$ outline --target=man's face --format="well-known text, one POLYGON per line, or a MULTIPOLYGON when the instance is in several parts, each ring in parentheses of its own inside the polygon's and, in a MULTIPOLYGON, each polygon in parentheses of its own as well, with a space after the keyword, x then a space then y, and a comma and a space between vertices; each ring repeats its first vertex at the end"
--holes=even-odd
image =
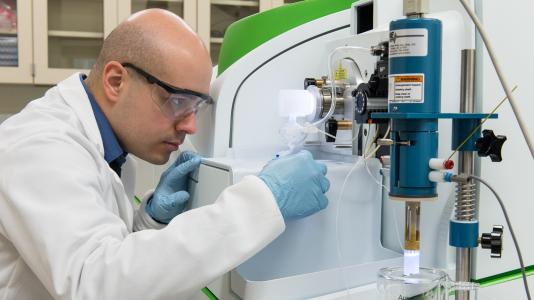
MULTIPOLYGON (((126 68, 128 79, 125 91, 118 102, 116 112, 121 115, 116 117, 120 123, 117 134, 125 150, 146 161, 156 164, 163 164, 168 161, 171 153, 177 150, 184 140, 187 134, 192 134, 196 132, 196 116, 194 112, 184 116, 170 117, 165 105, 169 95, 164 89, 156 84, 148 82, 146 78, 130 68, 126 68)), ((179 87, 186 88, 206 94, 209 87, 210 76, 199 76, 195 82, 190 82, 177 80, 157 78, 179 87)))

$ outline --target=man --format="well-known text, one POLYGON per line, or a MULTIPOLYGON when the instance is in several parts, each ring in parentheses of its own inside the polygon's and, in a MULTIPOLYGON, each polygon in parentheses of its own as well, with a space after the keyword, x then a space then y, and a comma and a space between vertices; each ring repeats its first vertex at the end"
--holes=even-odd
POLYGON ((147 196, 136 211, 132 205, 131 163, 129 153, 154 164, 166 164, 171 153, 177 150, 187 134, 196 132, 195 112, 210 100, 208 93, 211 74, 211 60, 200 40, 180 18, 164 10, 148 10, 136 14, 118 26, 105 41, 98 59, 89 76, 74 74, 48 91, 44 97, 31 102, 25 109, 2 124, 0 133, 0 299, 185 299, 206 284, 245 261, 284 231, 284 219, 307 216, 325 207, 328 202, 324 194, 329 188, 325 166, 314 161, 309 153, 303 152, 270 162, 258 176, 247 176, 239 183, 224 190, 214 204, 182 213, 188 200, 187 175, 199 166, 200 158, 192 152, 183 152, 163 175, 154 193, 147 196))

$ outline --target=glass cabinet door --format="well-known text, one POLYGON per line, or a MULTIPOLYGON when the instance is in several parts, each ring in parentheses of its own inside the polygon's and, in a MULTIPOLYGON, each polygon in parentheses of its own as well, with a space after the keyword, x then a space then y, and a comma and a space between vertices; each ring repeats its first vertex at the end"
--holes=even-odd
POLYGON ((32 51, 31 34, 31 6, 29 1, 5 0, 0 0, 0 81, 4 83, 32 83, 31 64, 31 55, 32 51))
POLYGON ((166 9, 183 18, 186 23, 194 30, 196 30, 197 0, 119 0, 118 8, 119 12, 119 21, 126 19, 130 15, 134 13, 145 9, 154 8, 166 9))
POLYGON ((238 1, 220 0, 211 0, 210 17, 210 41, 209 46, 212 62, 215 66, 217 64, 220 50, 225 32, 229 25, 238 20, 259 12, 259 1, 251 0, 238 1))
POLYGON ((271 8, 271 0, 199 0, 198 28, 198 33, 210 51, 213 65, 217 65, 220 50, 224 35, 229 25, 238 20, 251 15, 257 13, 261 10, 271 8))
POLYGON ((33 2, 34 10, 34 39, 35 49, 34 53, 35 71, 35 83, 48 84, 55 84, 76 71, 87 73, 95 62, 102 46, 104 37, 110 32, 117 22, 116 17, 116 3, 108 0, 42 0, 33 2))

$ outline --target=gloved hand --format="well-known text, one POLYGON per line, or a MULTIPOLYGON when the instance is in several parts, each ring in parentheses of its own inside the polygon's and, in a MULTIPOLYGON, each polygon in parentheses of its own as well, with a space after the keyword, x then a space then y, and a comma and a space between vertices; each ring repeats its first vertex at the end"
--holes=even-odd
POLYGON ((201 157, 195 153, 190 151, 185 151, 180 153, 177 159, 161 176, 160 181, 151 198, 145 207, 145 211, 156 221, 164 224, 168 224, 172 218, 184 211, 190 196, 187 190, 188 175, 200 166, 201 161, 201 157))
POLYGON ((323 194, 328 191, 330 184, 329 180, 325 177, 327 170, 326 165, 314 161, 310 152, 306 151, 301 151, 299 153, 272 160, 264 167, 259 176, 271 190, 277 202, 284 219, 295 219, 305 217, 325 208, 328 203, 328 198, 323 194))

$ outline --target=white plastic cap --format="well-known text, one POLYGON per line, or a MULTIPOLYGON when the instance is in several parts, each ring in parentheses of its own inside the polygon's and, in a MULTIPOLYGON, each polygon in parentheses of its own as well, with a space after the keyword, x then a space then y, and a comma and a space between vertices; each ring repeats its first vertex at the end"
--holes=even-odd
POLYGON ((428 13, 428 0, 404 0, 403 5, 403 12, 405 16, 415 15, 428 13))
POLYGON ((279 112, 280 116, 285 117, 298 117, 307 116, 313 114, 315 109, 315 100, 313 95, 309 91, 305 90, 296 90, 284 89, 279 91, 278 97, 279 103, 279 112))
POLYGON ((428 177, 429 181, 438 183, 441 182, 445 182, 444 175, 442 172, 438 171, 430 171, 428 177))
POLYGON ((434 170, 449 170, 453 168, 454 166, 454 161, 447 159, 435 158, 431 158, 429 161, 429 167, 434 170))

